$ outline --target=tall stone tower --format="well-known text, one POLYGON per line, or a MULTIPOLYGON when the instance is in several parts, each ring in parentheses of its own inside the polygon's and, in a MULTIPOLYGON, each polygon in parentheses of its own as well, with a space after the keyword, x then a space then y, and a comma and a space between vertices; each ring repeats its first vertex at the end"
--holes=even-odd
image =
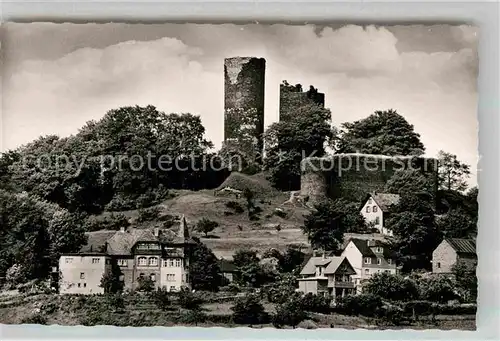
POLYGON ((303 105, 310 103, 314 103, 324 108, 325 101, 325 97, 324 93, 321 93, 315 88, 311 85, 308 91, 303 91, 301 84, 291 85, 284 81, 280 86, 279 121, 285 121, 293 118, 290 114, 290 110, 295 107, 303 105))
POLYGON ((241 150, 249 155, 254 155, 254 158, 258 163, 262 163, 264 123, 264 100, 265 70, 266 62, 264 58, 246 57, 234 57, 232 58, 226 58, 224 62, 225 98, 224 140, 226 144, 237 144, 241 150))

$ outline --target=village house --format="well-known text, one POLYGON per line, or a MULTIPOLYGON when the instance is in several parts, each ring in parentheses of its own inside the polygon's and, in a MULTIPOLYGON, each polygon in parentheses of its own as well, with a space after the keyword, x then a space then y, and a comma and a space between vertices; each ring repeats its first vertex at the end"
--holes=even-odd
POLYGON ((383 272, 388 272, 392 274, 396 274, 396 262, 392 253, 383 241, 374 239, 364 239, 352 238, 347 241, 347 243, 341 255, 347 259, 354 269, 356 273, 352 277, 357 293, 361 293, 363 284, 363 281, 369 279, 373 274, 383 272))
POLYGON ((118 271, 119 280, 123 282, 125 290, 132 290, 138 287, 140 278, 150 278, 156 288, 162 287, 169 291, 177 291, 184 287, 190 287, 189 270, 189 259, 190 247, 193 243, 189 236, 188 228, 184 215, 177 220, 173 227, 163 229, 157 228, 150 228, 140 229, 136 228, 122 229, 118 231, 100 231, 88 234, 88 242, 77 254, 62 254, 59 261, 59 293, 75 293, 86 294, 103 293, 104 289, 100 286, 103 275, 111 271, 114 266, 118 271))
POLYGON ((388 235, 393 235, 392 231, 388 230, 385 226, 385 223, 389 215, 389 208, 393 205, 397 205, 399 201, 400 197, 398 194, 382 193, 371 193, 373 194, 368 194, 363 202, 360 213, 365 219, 367 223, 371 225, 378 230, 381 234, 388 235))
POLYGON ((301 278, 298 279, 299 285, 299 291, 306 293, 311 293, 317 295, 329 295, 334 297, 334 299, 355 293, 355 287, 351 276, 357 273, 346 258, 333 256, 329 257, 323 255, 319 257, 313 256, 305 264, 300 273, 301 278))
POLYGON ((463 262, 471 266, 475 266, 477 263, 476 244, 475 240, 471 239, 445 238, 436 248, 433 252, 432 259, 432 272, 438 274, 451 274, 453 266, 458 262, 463 262))

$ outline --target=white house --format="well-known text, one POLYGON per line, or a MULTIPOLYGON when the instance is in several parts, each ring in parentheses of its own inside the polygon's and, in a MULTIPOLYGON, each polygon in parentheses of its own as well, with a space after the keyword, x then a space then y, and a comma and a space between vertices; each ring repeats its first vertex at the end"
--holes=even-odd
POLYGON ((373 193, 367 195, 364 201, 361 209, 361 213, 365 219, 367 223, 372 224, 381 234, 388 235, 393 235, 392 231, 388 230, 385 226, 385 221, 387 220, 389 213, 389 208, 393 205, 398 204, 400 197, 398 194, 382 193, 373 193))
POLYGON ((345 257, 352 266, 356 273, 352 278, 355 285, 357 293, 361 293, 362 289, 363 281, 370 278, 373 274, 381 272, 388 272, 394 274, 396 273, 396 263, 392 253, 382 241, 373 239, 365 239, 351 238, 348 242, 341 255, 341 257, 345 257))

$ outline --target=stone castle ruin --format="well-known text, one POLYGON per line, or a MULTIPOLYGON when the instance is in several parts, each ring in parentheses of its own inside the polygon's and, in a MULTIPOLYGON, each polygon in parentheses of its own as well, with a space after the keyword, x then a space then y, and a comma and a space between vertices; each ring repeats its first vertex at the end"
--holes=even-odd
POLYGON ((265 72, 266 62, 264 58, 246 57, 234 57, 224 59, 224 77, 225 91, 224 106, 225 110, 224 127, 224 143, 235 145, 239 146, 246 155, 256 155, 256 161, 261 162, 263 151, 264 115, 265 72))
POLYGON ((279 116, 279 120, 282 121, 293 119, 291 116, 290 112, 293 107, 301 106, 309 103, 318 105, 324 108, 325 98, 324 93, 321 93, 315 88, 311 85, 309 91, 303 91, 301 84, 291 85, 284 81, 280 86, 280 93, 279 116))
MULTIPOLYGON (((301 166, 302 173, 300 191, 293 193, 289 201, 305 203, 310 207, 324 198, 344 198, 355 201, 360 201, 369 193, 384 191, 385 185, 397 170, 414 169, 432 178, 437 192, 437 175, 438 167, 436 159, 412 156, 404 157, 395 157, 380 155, 352 154, 337 154, 322 158, 310 157, 303 159, 301 166)), ((263 152, 264 114, 264 88, 266 60, 262 58, 250 57, 236 57, 224 59, 225 95, 224 143, 236 145, 248 155, 258 155, 256 161, 261 163, 263 152)), ((301 84, 291 85, 284 81, 280 86, 279 121, 293 119, 289 114, 293 107, 311 103, 324 107, 325 95, 311 85, 309 91, 303 91, 301 84)))
POLYGON ((395 157, 380 155, 358 154, 337 154, 320 158, 312 157, 303 159, 301 166, 302 171, 300 196, 311 206, 325 198, 345 198, 354 201, 361 201, 368 193, 383 192, 386 184, 396 171, 412 169, 418 171, 431 178, 437 192, 437 176, 438 166, 437 159, 411 156, 405 157, 401 156, 395 157))

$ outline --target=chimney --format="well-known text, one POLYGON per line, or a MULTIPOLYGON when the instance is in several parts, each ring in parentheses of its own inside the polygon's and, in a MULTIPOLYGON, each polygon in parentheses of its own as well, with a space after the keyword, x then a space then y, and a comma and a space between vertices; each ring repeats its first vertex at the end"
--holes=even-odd
POLYGON ((322 259, 325 260, 326 258, 325 252, 323 251, 322 255, 322 259))
POLYGON ((123 233, 125 232, 125 227, 123 226, 120 227, 120 232, 123 233))
POLYGON ((158 237, 160 232, 159 229, 160 228, 154 228, 153 232, 154 230, 154 236, 157 237, 158 237))

